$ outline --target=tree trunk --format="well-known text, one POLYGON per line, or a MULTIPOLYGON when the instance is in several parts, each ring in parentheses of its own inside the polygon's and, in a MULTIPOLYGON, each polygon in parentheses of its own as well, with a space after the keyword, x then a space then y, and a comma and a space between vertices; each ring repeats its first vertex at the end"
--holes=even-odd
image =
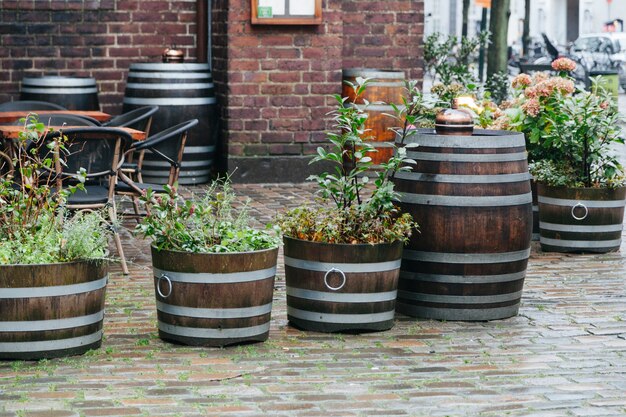
POLYGON ((461 32, 462 37, 467 37, 468 35, 468 18, 469 12, 470 0, 463 0, 462 15, 462 34, 461 32))
POLYGON ((507 69, 507 61, 508 55, 507 44, 508 24, 510 12, 509 10, 510 0, 492 0, 491 7, 489 27, 491 34, 491 43, 488 48, 487 80, 494 74, 500 72, 506 73, 507 69))
POLYGON ((530 6, 531 0, 525 0, 525 12, 523 29, 522 42, 523 52, 523 56, 527 56, 529 52, 530 38, 530 6))

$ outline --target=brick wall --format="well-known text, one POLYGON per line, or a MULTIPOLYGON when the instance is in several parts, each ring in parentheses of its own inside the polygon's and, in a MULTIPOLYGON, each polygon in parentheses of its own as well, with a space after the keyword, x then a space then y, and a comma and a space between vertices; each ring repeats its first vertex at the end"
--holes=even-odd
POLYGON ((323 24, 315 26, 288 26, 250 25, 250 0, 217 1, 217 15, 221 23, 214 39, 221 49, 215 60, 214 77, 221 85, 218 89, 224 123, 223 140, 228 151, 227 167, 231 171, 237 168, 234 177, 241 181, 302 180, 314 169, 308 166, 309 159, 324 138, 324 131, 333 128, 327 115, 335 101, 329 96, 341 92, 341 69, 360 67, 405 70, 410 78, 422 78, 422 66, 423 0, 382 1, 366 0, 324 0, 323 5, 323 24))
POLYGON ((99 98, 102 110, 116 114, 120 112, 128 67, 133 62, 159 61, 164 47, 174 44, 185 50, 187 57, 195 57, 195 36, 196 0, 0 0, 0 99, 0 103, 19 96, 19 83, 24 76, 37 76, 48 74, 95 77, 100 91, 99 98))
MULTIPOLYGON (((422 78, 423 0, 323 0, 323 24, 314 26, 251 26, 250 21, 250 0, 213 0, 213 73, 222 115, 221 157, 218 165, 222 170, 238 168, 234 179, 244 181, 294 181, 304 179, 309 173, 308 160, 324 136, 323 131, 333 128, 326 114, 332 107, 330 95, 341 91, 341 68, 365 67, 405 70, 411 78, 422 78)), ((164 47, 174 44, 185 50, 188 60, 195 60, 196 0, 0 0, 0 103, 19 96, 19 82, 25 76, 37 76, 46 73, 95 77, 98 83, 102 110, 115 114, 120 113, 128 66, 134 62, 157 62, 164 47)))

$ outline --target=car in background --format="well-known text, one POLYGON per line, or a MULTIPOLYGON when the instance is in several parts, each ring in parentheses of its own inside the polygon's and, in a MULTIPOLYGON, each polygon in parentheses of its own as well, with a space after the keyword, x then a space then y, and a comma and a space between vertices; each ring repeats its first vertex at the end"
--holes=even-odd
POLYGON ((583 64, 588 72, 596 70, 617 70, 619 75, 619 82, 622 88, 626 90, 626 32, 608 32, 604 33, 594 33, 581 35, 570 47, 570 55, 577 57, 576 61, 583 64))

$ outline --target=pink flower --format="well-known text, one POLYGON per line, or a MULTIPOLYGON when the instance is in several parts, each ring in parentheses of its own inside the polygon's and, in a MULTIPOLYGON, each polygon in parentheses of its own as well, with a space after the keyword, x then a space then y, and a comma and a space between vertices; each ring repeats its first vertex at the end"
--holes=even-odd
POLYGON ((551 65, 553 69, 557 71, 561 71, 570 72, 575 70, 576 68, 576 63, 572 60, 568 58, 562 57, 553 61, 551 65))
POLYGON ((549 78, 549 74, 545 72, 537 72, 533 74, 533 82, 538 83, 546 80, 549 78))
POLYGON ((528 87, 532 82, 532 78, 527 74, 522 73, 518 75, 513 79, 512 83, 512 87, 515 88, 521 88, 528 87))
POLYGON ((609 102, 605 101, 604 101, 600 104, 600 108, 604 110, 608 108, 609 106, 609 102))
POLYGON ((537 97, 537 89, 534 87, 529 87, 525 89, 524 94, 526 97, 531 99, 537 97))
POLYGON ((528 116, 535 117, 539 114, 540 110, 540 104, 537 98, 533 98, 525 102, 521 107, 522 109, 528 116))

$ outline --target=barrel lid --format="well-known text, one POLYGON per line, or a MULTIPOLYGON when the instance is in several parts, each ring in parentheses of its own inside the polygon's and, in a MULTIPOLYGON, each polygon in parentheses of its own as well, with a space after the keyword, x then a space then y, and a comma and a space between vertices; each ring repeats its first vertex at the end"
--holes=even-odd
POLYGON ((351 69, 343 69, 342 72, 343 77, 358 77, 382 79, 404 79, 405 75, 404 71, 384 69, 358 68, 353 68, 351 69))
POLYGON ((170 63, 155 62, 151 63, 134 63, 130 64, 129 69, 135 71, 171 71, 175 72, 184 71, 210 71, 211 69, 209 63, 170 63))
POLYGON ((21 83, 36 86, 65 86, 70 85, 74 87, 88 86, 89 87, 94 86, 96 82, 95 78, 87 77, 58 76, 57 76, 45 75, 47 76, 33 77, 24 77, 21 83))

